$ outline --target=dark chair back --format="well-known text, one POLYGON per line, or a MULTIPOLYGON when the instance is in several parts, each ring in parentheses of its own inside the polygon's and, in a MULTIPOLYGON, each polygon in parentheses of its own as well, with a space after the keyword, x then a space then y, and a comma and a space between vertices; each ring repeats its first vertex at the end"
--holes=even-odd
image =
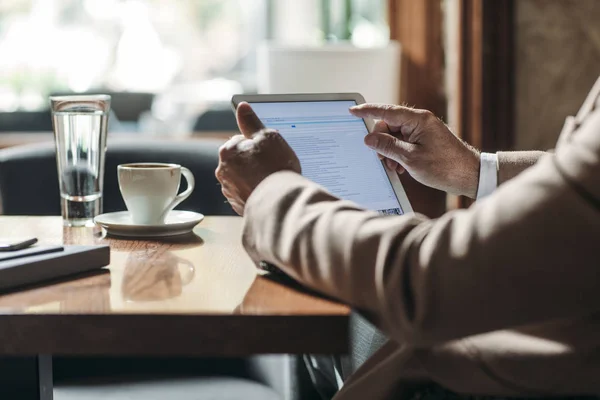
POLYGON ((238 132, 238 127, 234 112, 230 109, 216 109, 212 110, 209 110, 198 117, 193 127, 193 132, 220 132, 218 131, 234 132, 238 132))
POLYGON ((51 132, 53 128, 52 123, 50 110, 45 110, 43 111, 26 111, 4 112, 0 112, 0 132, 51 132))
MULTIPOLYGON (((148 140, 122 141, 117 140, 109 141, 106 156, 103 202, 104 212, 127 210, 119 190, 117 176, 117 165, 135 162, 160 162, 180 164, 190 169, 195 176, 196 187, 192 195, 177 208, 199 212, 208 215, 235 215, 230 206, 226 203, 214 174, 218 161, 218 149, 222 141, 207 139, 186 141, 148 140)), ((48 143, 32 146, 22 146, 0 150, 0 196, 4 215, 60 215, 60 201, 54 144, 48 143)))

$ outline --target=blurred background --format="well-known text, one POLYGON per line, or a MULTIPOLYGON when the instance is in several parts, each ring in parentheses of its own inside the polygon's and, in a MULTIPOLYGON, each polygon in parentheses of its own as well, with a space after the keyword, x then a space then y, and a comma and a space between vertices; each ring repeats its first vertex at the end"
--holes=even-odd
POLYGON ((278 68, 286 72, 289 66, 277 62, 257 63, 257 49, 275 59, 282 52, 287 56, 289 51, 300 53, 332 43, 347 53, 351 49, 381 48, 388 46, 389 36, 385 0, 103 0, 1 0, 0 5, 0 112, 6 116, 0 122, 3 131, 33 131, 51 129, 47 112, 49 95, 76 93, 109 93, 113 96, 111 132, 123 131, 162 135, 185 135, 195 131, 233 130, 229 100, 233 94, 263 92, 282 85, 287 89, 304 88, 303 78, 293 73, 288 78, 294 84, 285 86, 285 82, 273 82, 266 78, 278 68), (277 42, 277 48, 268 44, 277 42))
MULTIPOLYGON (((112 112, 109 122, 109 135, 191 140, 216 137, 223 141, 238 130, 228 101, 235 93, 359 92, 370 102, 402 103, 432 111, 450 125, 456 134, 483 151, 531 149, 547 150, 554 146, 565 117, 576 112, 600 72, 600 0, 167 0, 0 0, 0 148, 52 140, 48 98, 51 94, 104 93, 112 95, 112 112)), ((422 204, 436 203, 425 214, 440 215, 448 205, 445 195, 423 189, 422 204)))

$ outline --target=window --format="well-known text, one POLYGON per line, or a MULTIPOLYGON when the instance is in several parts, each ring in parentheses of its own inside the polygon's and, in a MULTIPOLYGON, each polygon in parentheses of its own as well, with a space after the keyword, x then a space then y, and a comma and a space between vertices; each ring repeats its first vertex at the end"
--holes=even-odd
POLYGON ((0 5, 0 111, 47 109, 47 98, 51 93, 108 90, 117 92, 172 93, 176 96, 185 96, 178 88, 189 87, 204 101, 221 101, 237 91, 252 92, 256 90, 256 63, 255 50, 261 41, 274 40, 286 43, 317 45, 326 41, 351 40, 357 46, 375 46, 386 43, 389 37, 385 12, 385 0, 101 0, 1 0, 0 5))
POLYGON ((48 94, 55 91, 68 91, 81 92, 102 87, 125 91, 160 92, 176 81, 202 81, 218 77, 224 77, 243 80, 244 60, 248 52, 265 34, 252 27, 260 25, 264 0, 207 0, 203 1, 137 0, 129 1, 107 0, 3 0, 0 12, 0 109, 36 109, 46 105, 48 94), (248 23, 253 20, 257 25, 248 23))

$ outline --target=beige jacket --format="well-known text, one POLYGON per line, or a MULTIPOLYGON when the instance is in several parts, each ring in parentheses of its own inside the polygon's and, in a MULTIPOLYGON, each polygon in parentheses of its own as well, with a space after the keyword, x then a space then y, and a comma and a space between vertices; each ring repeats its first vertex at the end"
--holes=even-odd
POLYGON ((292 172, 278 172, 261 183, 247 202, 243 241, 252 259, 270 261, 306 285, 345 301, 363 313, 392 339, 348 379, 336 399, 401 399, 411 384, 431 379, 458 393, 527 396, 569 394, 600 394, 600 116, 600 80, 577 117, 568 120, 555 154, 540 157, 541 153, 499 153, 499 180, 502 184, 495 193, 469 209, 450 212, 435 221, 416 214, 395 217, 381 216, 331 196, 321 187, 292 172), (534 163, 536 164, 514 179, 509 179, 534 163))

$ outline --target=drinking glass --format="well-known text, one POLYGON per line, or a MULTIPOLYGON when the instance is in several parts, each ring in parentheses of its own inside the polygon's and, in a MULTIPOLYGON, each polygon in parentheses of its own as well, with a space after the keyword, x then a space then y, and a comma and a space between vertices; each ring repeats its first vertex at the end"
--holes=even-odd
POLYGON ((94 226, 93 218, 102 213, 102 198, 108 118, 111 98, 107 95, 83 95, 81 96, 51 96, 50 98, 56 149, 57 166, 60 188, 63 223, 66 226, 94 226))

